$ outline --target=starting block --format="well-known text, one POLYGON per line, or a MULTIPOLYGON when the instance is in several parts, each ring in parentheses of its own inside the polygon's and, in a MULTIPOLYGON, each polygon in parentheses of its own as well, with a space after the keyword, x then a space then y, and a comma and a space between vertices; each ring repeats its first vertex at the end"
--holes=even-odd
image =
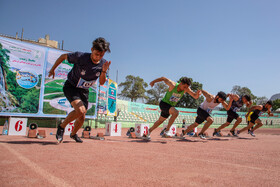
POLYGON ((85 131, 85 129, 82 133, 82 138, 90 138, 90 131, 85 131))
POLYGON ((44 130, 38 130, 38 135, 44 138, 46 138, 46 131, 44 130))
POLYGON ((132 127, 129 129, 128 130, 126 134, 129 138, 136 139, 148 140, 149 142, 150 138, 141 136, 136 136, 135 131, 136 130, 132 127))
POLYGON ((92 136, 88 137, 91 139, 100 140, 105 140, 104 135, 103 133, 97 133, 97 136, 92 136))
POLYGON ((28 136, 26 137, 31 138, 37 138, 37 130, 33 130, 32 129, 28 130, 28 136))

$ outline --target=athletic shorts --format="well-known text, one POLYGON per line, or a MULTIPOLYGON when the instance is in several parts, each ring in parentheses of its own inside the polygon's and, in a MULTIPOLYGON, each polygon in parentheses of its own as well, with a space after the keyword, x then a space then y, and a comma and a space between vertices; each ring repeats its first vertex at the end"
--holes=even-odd
POLYGON ((78 88, 74 86, 68 81, 66 81, 64 85, 63 90, 65 96, 70 103, 75 100, 79 100, 78 99, 82 101, 86 109, 88 108, 88 100, 89 90, 80 88, 78 88))
POLYGON ((168 118, 170 115, 169 110, 172 106, 170 104, 163 102, 165 101, 160 101, 159 108, 160 106, 161 112, 161 116, 165 118, 168 118))
POLYGON ((210 115, 208 112, 199 107, 197 110, 197 116, 195 120, 196 123, 200 124, 204 122, 210 115))
POLYGON ((259 115, 255 113, 253 113, 250 117, 250 121, 248 122, 253 122, 251 123, 255 124, 255 122, 259 117, 259 115))
POLYGON ((236 119, 240 116, 238 114, 231 109, 227 111, 227 116, 228 114, 227 121, 229 123, 230 123, 234 120, 232 119, 236 119))

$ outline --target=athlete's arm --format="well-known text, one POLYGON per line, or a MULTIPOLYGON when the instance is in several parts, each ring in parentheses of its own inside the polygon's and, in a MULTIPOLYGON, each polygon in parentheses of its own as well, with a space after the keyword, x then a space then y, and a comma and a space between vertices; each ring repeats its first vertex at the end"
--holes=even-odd
POLYGON ((247 118, 251 111, 254 110, 262 110, 263 106, 261 105, 254 105, 256 106, 252 106, 249 110, 245 116, 247 118))
POLYGON ((153 87, 155 83, 159 82, 164 81, 165 84, 169 86, 169 91, 170 91, 175 87, 176 83, 169 79, 164 77, 160 77, 160 78, 154 80, 150 82, 150 86, 153 87))
POLYGON ((206 91, 205 90, 201 90, 203 95, 206 97, 206 101, 209 102, 211 102, 214 98, 214 96, 206 91))
POLYGON ((269 108, 267 112, 269 116, 273 116, 273 112, 272 114, 270 109, 269 108))
POLYGON ((185 93, 187 93, 193 97, 194 99, 198 99, 200 97, 201 93, 201 91, 199 90, 196 91, 196 94, 189 86, 185 91, 185 93))
POLYGON ((235 94, 227 94, 227 97, 230 97, 230 95, 233 99, 234 100, 236 101, 239 100, 240 96, 239 98, 239 95, 235 94))
POLYGON ((111 61, 108 62, 107 60, 103 65, 102 67, 102 71, 100 75, 99 80, 100 85, 103 85, 106 81, 106 73, 109 68, 109 67, 111 63, 111 61))
POLYGON ((65 60, 67 60, 67 54, 62 54, 56 61, 55 63, 50 70, 49 73, 48 77, 51 77, 51 75, 54 79, 55 73, 55 69, 65 60))
POLYGON ((233 101, 233 97, 229 96, 230 98, 230 100, 228 104, 224 101, 225 102, 222 102, 223 107, 228 111, 229 110, 231 106, 233 101))

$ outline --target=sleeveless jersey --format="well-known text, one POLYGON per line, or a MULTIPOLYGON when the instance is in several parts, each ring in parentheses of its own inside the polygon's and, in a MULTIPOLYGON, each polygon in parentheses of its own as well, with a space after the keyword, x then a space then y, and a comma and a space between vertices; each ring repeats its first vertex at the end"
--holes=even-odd
POLYGON ((205 100, 200 106, 200 108, 208 112, 209 113, 211 113, 214 108, 220 104, 221 103, 214 103, 215 99, 213 99, 210 103, 205 100))
POLYGON ((168 90, 165 95, 163 99, 162 100, 162 101, 171 105, 171 106, 175 106, 184 94, 184 91, 178 92, 177 90, 179 83, 177 83, 174 88, 170 91, 168 90))
POLYGON ((240 100, 235 101, 233 100, 231 107, 231 109, 235 112, 239 111, 239 110, 243 105, 244 104, 242 100, 242 96, 238 99, 240 100))

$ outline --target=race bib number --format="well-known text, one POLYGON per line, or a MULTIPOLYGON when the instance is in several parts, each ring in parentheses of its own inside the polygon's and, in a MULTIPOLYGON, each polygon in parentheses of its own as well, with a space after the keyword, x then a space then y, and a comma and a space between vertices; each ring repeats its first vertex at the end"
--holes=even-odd
POLYGON ((91 81, 87 81, 81 78, 80 79, 78 82, 77 86, 76 87, 80 88, 87 89, 94 85, 94 82, 95 84, 96 80, 91 81))
POLYGON ((207 108, 209 109, 205 110, 210 114, 212 113, 212 109, 207 108))
POLYGON ((237 107, 236 107, 232 110, 235 112, 239 112, 241 110, 237 107))
POLYGON ((169 100, 172 102, 177 102, 181 99, 180 98, 173 96, 171 96, 169 100))

